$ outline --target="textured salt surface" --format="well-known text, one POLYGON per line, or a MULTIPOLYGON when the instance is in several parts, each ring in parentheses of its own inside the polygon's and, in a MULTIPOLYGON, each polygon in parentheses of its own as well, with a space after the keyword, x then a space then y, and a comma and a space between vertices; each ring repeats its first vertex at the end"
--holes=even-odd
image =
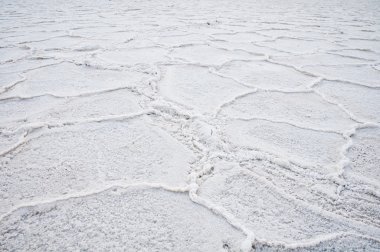
POLYGON ((361 251, 380 251, 380 21, 380 2, 376 0, 320 1, 316 0, 222 1, 123 1, 113 0, 81 1, 3 0, 0 9, 0 251, 7 251, 361 251))

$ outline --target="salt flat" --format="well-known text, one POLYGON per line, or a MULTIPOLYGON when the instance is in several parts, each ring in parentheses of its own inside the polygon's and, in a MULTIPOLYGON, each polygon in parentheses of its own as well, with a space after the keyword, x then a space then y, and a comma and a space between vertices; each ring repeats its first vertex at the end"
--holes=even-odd
POLYGON ((65 0, 45 1, 0 0, 0 251, 380 251, 380 2, 376 0, 296 0, 292 1, 272 0, 200 0, 179 1, 65 0))

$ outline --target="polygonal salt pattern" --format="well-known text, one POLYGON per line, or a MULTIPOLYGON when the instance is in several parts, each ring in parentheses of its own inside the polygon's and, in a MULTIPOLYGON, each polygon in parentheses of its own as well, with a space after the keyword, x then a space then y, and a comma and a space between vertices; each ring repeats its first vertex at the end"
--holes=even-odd
POLYGON ((315 236, 322 236, 331 232, 336 233, 349 230, 352 231, 357 229, 348 223, 343 223, 339 220, 323 215, 323 213, 300 205, 288 198, 284 197, 272 186, 259 177, 249 173, 233 164, 225 163, 220 163, 215 168, 215 175, 207 180, 201 187, 200 191, 200 195, 213 202, 218 203, 244 223, 255 233, 258 239, 264 239, 270 242, 287 242, 294 243, 309 239, 315 236))
POLYGON ((363 120, 373 122, 380 122, 380 108, 379 104, 380 98, 380 89, 376 89, 348 83, 332 81, 324 81, 314 88, 324 95, 327 99, 337 103, 345 108, 358 118, 360 118, 363 120))
POLYGON ((308 66, 301 68, 303 69, 317 75, 319 75, 329 80, 342 81, 346 81, 364 85, 364 86, 375 87, 380 88, 380 71, 377 70, 369 66, 365 65, 336 65, 334 66, 308 66))
POLYGON ((320 1, 316 0, 278 1, 187 0, 153 1, 62 0, 50 1, 2 0, 0 13, 0 251, 239 251, 380 251, 379 169, 380 77, 380 2, 375 0, 320 1))
POLYGON ((327 102, 316 94, 311 92, 305 93, 284 93, 276 91, 272 92, 268 91, 259 91, 238 98, 223 108, 221 114, 231 118, 237 118, 248 119, 261 118, 281 122, 285 122, 302 127, 322 130, 343 131, 351 129, 357 124, 344 111, 337 106, 327 102))
POLYGON ((228 101, 237 95, 245 93, 249 91, 249 89, 230 79, 224 78, 212 73, 206 68, 193 65, 174 65, 172 66, 168 66, 163 69, 162 79, 159 83, 159 91, 164 97, 181 104, 200 113, 215 113, 222 104, 228 101))
POLYGON ((136 72, 121 71, 94 69, 90 67, 86 66, 69 63, 58 64, 52 65, 30 71, 26 75, 26 80, 13 88, 11 91, 3 96, 8 97, 17 96, 28 97, 44 95, 63 96, 72 96, 126 87, 131 87, 141 85, 146 76, 144 74, 136 72))
POLYGON ((347 155, 350 161, 350 165, 347 169, 347 173, 351 176, 358 176, 373 182, 374 184, 378 184, 380 180, 380 172, 379 168, 380 160, 380 129, 377 127, 370 127, 364 128, 358 130, 352 138, 353 143, 349 149, 347 155))
POLYGON ((18 204, 22 201, 29 201, 43 197, 53 197, 57 195, 70 193, 83 190, 87 187, 92 187, 109 181, 144 182, 161 183, 177 186, 183 186, 186 182, 191 163, 194 159, 193 154, 186 148, 161 129, 152 126, 144 120, 137 119, 120 121, 106 121, 99 123, 87 123, 50 129, 45 131, 42 135, 31 136, 21 147, 1 158, 1 168, 2 172, 0 177, 2 201, 1 212, 7 211, 13 206, 18 204))
POLYGON ((122 251, 126 250, 137 251, 182 251, 186 250, 197 251, 222 251, 227 248, 238 252, 241 241, 245 239, 243 234, 232 227, 225 221, 203 207, 194 203, 183 193, 167 191, 159 188, 134 187, 128 188, 113 187, 102 192, 90 192, 88 196, 74 197, 37 206, 20 208, 4 218, 0 226, 0 250, 11 250, 15 249, 20 251, 37 250, 103 250, 122 251))
POLYGON ((236 51, 224 49, 217 48, 207 45, 190 45, 173 49, 171 56, 175 59, 181 60, 189 63, 202 65, 207 66, 218 66, 233 60, 244 60, 259 59, 263 57, 257 55, 253 55, 247 52, 243 51, 236 51), (207 57, 204 56, 207 55, 207 57))
POLYGON ((153 48, 135 48, 137 49, 131 48, 121 49, 112 51, 108 51, 98 54, 98 56, 100 59, 112 64, 131 66, 141 64, 149 65, 152 64, 156 64, 159 62, 164 62, 166 59, 166 55, 168 54, 167 50, 161 48, 157 48, 151 47, 153 48))
POLYGON ((231 142, 236 149, 245 148, 262 151, 278 155, 279 157, 288 159, 302 165, 311 166, 325 174, 334 173, 341 158, 340 150, 345 143, 344 137, 337 133, 319 131, 301 128, 285 123, 272 122, 264 119, 242 120, 234 119, 236 120, 229 120, 222 128, 227 140, 231 142))
POLYGON ((316 78, 312 76, 304 74, 289 67, 283 66, 278 64, 270 63, 266 61, 234 61, 226 64, 217 71, 224 76, 230 77, 244 83, 245 85, 262 89, 269 90, 295 91, 306 90, 307 88, 316 78))

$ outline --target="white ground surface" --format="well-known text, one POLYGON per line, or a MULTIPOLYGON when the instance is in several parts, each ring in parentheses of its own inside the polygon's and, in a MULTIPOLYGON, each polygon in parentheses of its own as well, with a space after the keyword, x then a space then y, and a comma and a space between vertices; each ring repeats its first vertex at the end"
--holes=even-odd
POLYGON ((65 0, 43 1, 0 0, 0 251, 308 251, 380 251, 380 1, 376 0, 291 0, 201 0, 140 1, 110 0, 81 1, 65 0))

